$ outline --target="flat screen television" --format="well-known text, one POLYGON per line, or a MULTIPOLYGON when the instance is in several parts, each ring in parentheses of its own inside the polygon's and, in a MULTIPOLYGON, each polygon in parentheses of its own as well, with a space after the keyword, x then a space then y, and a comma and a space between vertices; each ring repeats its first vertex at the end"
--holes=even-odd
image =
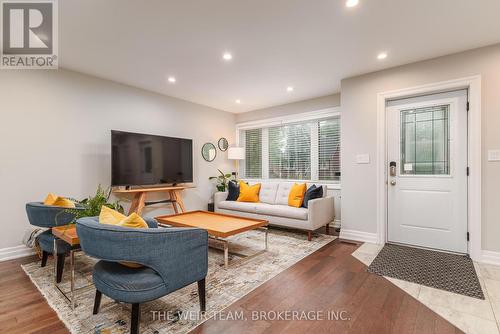
POLYGON ((187 139, 135 133, 111 130, 112 141, 112 186, 148 185, 193 182, 193 164, 192 139, 187 139))

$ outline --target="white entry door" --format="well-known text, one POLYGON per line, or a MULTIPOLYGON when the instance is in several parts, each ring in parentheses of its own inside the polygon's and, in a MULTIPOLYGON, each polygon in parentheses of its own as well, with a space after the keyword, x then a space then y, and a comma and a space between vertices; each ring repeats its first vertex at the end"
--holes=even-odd
POLYGON ((387 163, 388 173, 388 241, 461 253, 467 253, 467 143, 467 90, 451 92, 388 102, 387 106, 388 134, 388 159, 387 163))

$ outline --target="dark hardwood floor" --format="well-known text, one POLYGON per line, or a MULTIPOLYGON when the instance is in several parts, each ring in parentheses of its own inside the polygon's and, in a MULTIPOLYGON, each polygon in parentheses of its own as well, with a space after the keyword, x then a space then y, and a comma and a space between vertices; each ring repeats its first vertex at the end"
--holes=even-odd
MULTIPOLYGON (((19 334, 33 333, 42 334, 48 333, 53 334, 58 334, 69 333, 65 326, 59 319, 57 315, 50 307, 20 266, 21 264, 28 263, 35 261, 38 257, 34 256, 0 263, 0 333, 19 334)), ((52 258, 47 265, 52 266, 52 258)))
MULTIPOLYGON (((358 246, 336 240, 321 249, 262 285, 229 307, 223 312, 234 311, 242 312, 249 320, 209 320, 195 329, 192 333, 374 333, 460 333, 462 332, 412 297, 381 277, 366 272, 366 266, 350 255, 358 246), (300 320, 289 321, 271 320, 276 311, 296 311, 298 315, 303 315, 302 311, 321 311, 310 315, 326 318, 320 321, 300 320), (329 310, 349 320, 326 320, 329 310), (252 321, 255 312, 265 312, 267 319, 252 321)), ((31 262, 34 257, 0 263, 0 333, 45 333, 56 334, 68 332, 53 310, 49 306, 21 268, 20 264, 31 262)))
POLYGON ((208 320, 191 333, 366 333, 463 333, 415 299, 382 277, 366 272, 366 266, 350 255, 359 246, 341 242, 337 239, 259 287, 224 311, 243 312, 246 319, 253 319, 253 311, 268 312, 290 310, 299 312, 306 311, 340 312, 344 310, 348 320, 327 320, 317 321, 303 320, 287 321, 266 319, 255 321, 246 321, 208 320))

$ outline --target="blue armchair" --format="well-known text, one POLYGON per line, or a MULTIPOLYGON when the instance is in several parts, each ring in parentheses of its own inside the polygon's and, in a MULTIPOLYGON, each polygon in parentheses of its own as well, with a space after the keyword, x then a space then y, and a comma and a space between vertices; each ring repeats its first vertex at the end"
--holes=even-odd
MULTIPOLYGON (((68 209, 62 207, 45 205, 41 202, 32 202, 26 204, 26 211, 30 224, 38 227, 47 228, 69 224, 74 220, 75 216, 71 213, 64 211, 68 209)), ((42 256, 41 267, 45 267, 47 262, 48 256, 53 253, 54 245, 54 237, 50 229, 38 235, 38 242, 42 251, 42 256)), ((57 258, 56 267, 56 282, 61 282, 65 258, 70 250, 70 246, 66 243, 59 241, 58 242, 58 253, 53 259, 57 258)), ((76 210, 81 209, 77 207, 76 210)))
POLYGON ((99 224, 97 216, 77 220, 77 230, 82 250, 88 255, 101 260, 94 266, 93 279, 96 289, 96 293, 93 313, 98 314, 102 294, 118 301, 132 304, 131 327, 131 334, 139 333, 140 311, 140 304, 157 299, 195 282, 198 283, 199 302, 201 311, 205 312, 205 279, 208 268, 208 235, 206 231, 201 229, 181 228, 158 228, 155 220, 147 219, 149 229, 128 228, 110 225, 99 224), (132 262, 141 264, 145 267, 131 268, 117 262, 132 262))

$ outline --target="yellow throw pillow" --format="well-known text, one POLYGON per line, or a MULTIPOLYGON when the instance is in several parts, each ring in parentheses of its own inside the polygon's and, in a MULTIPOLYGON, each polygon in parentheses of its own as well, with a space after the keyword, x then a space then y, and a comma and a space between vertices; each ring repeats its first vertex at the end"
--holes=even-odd
MULTIPOLYGON (((134 228, 148 228, 148 226, 144 219, 135 213, 130 214, 128 217, 124 215, 119 212, 109 208, 103 205, 99 217, 99 222, 102 224, 106 224, 125 227, 134 228)), ((137 268, 144 267, 140 264, 130 262, 120 262, 120 264, 133 268, 137 268)))
POLYGON ((306 183, 300 184, 295 183, 293 187, 291 189, 288 198, 288 205, 294 207, 301 207, 303 202, 305 193, 307 189, 307 187, 306 183))
POLYGON ((117 225, 119 226, 133 228, 147 228, 149 227, 143 218, 141 217, 136 213, 133 213, 127 217, 119 222, 117 225))
POLYGON ((75 203, 72 201, 63 197, 57 196, 52 193, 49 193, 44 201, 44 205, 55 206, 66 208, 75 208, 75 203))
POLYGON ((259 202, 259 194, 261 186, 261 184, 260 183, 250 186, 246 183, 242 181, 240 181, 240 192, 239 196, 237 200, 239 202, 259 202))
POLYGON ((49 193, 45 199, 43 203, 45 205, 51 205, 56 201, 57 197, 55 194, 51 193, 49 193))
POLYGON ((102 206, 101 211, 99 217, 99 222, 102 224, 117 225, 123 220, 127 218, 126 216, 119 212, 105 206, 102 206))

